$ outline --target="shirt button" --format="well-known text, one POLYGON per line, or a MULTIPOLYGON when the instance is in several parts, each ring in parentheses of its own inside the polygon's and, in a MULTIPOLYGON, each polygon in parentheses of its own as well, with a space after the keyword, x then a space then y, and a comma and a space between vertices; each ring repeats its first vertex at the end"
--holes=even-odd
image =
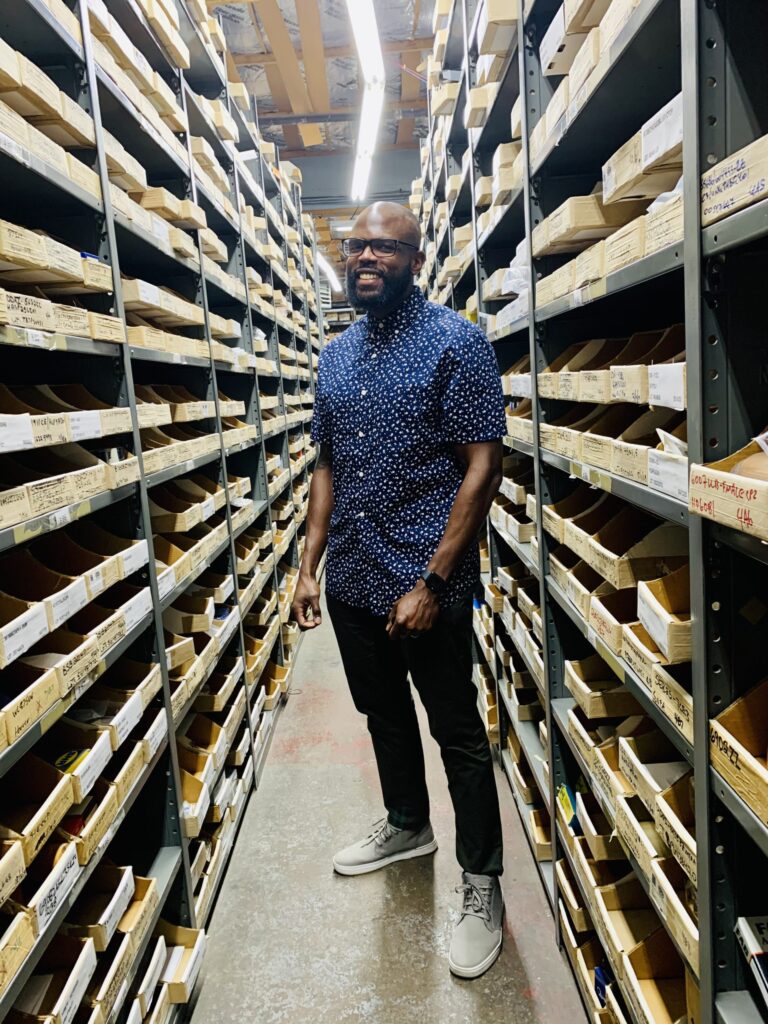
POLYGON ((361 391, 361 396, 363 396, 363 397, 367 395, 367 389, 363 388, 361 391))
POLYGON ((358 475, 361 479, 364 475, 364 472, 361 470, 358 471, 358 475))

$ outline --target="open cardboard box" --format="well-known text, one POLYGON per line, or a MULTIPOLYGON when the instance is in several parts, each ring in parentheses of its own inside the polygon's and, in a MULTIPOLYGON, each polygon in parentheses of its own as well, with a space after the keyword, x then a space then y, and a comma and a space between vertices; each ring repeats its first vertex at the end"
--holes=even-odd
POLYGON ((669 666, 662 660, 654 664, 651 694, 654 702, 689 742, 693 744, 693 708, 692 685, 692 668, 690 662, 675 666, 669 666))
POLYGON ((635 714, 640 710, 636 700, 632 695, 617 679, 609 667, 598 654, 581 660, 565 662, 565 684, 588 719, 619 717, 635 714))
POLYGON ((639 583, 637 594, 639 619, 664 655, 669 664, 691 661, 691 651, 690 573, 688 563, 660 578, 639 583))
POLYGON ((62 839, 75 844, 78 863, 82 866, 88 864, 118 815, 119 804, 116 786, 100 778, 95 783, 83 804, 75 804, 62 820, 56 832, 62 839))
POLYGON ((614 810, 617 796, 628 796, 633 794, 631 786, 621 770, 619 760, 618 736, 614 736, 600 744, 594 749, 592 767, 592 780, 595 791, 599 793, 603 804, 614 810))
POLYGON ((54 838, 42 848, 28 870, 26 877, 8 899, 6 909, 10 913, 23 912, 29 916, 35 934, 38 938, 44 934, 54 916, 72 889, 80 871, 74 843, 62 842, 54 838))
POLYGON ((70 807, 73 801, 72 782, 70 777, 60 772, 34 754, 30 752, 17 762, 0 780, 0 839, 19 840, 22 844, 25 863, 30 864, 70 807))
POLYGON ((649 456, 659 442, 658 429, 671 433, 685 422, 684 414, 662 408, 657 408, 646 411, 631 423, 614 442, 612 448, 611 469, 614 474, 647 485, 649 481, 649 456))
POLYGON ((104 862, 99 864, 89 879, 60 929, 64 934, 93 939, 97 954, 105 951, 116 931, 121 918, 130 904, 136 888, 132 867, 118 867, 112 864, 104 862))
POLYGON ((657 664, 667 663, 654 641, 640 621, 634 621, 623 625, 621 650, 622 656, 632 670, 646 686, 650 693, 653 685, 654 669, 657 664))
POLYGON ((595 632, 618 657, 623 656, 623 627, 637 621, 637 588, 627 587, 609 593, 592 595, 589 608, 589 625, 595 632))
POLYGON ((250 752, 250 735, 246 723, 244 723, 236 734, 227 757, 227 765, 238 767, 243 765, 250 752))
POLYGON ((12 915, 4 913, 0 918, 0 994, 9 985, 34 946, 36 938, 32 918, 27 914, 21 911, 12 915))
POLYGON ((680 778, 667 789, 658 794, 656 798, 656 820, 657 828, 666 844, 693 884, 697 886, 697 846, 695 832, 695 816, 692 772, 680 778))
POLYGON ((84 521, 76 521, 68 526, 67 533, 82 548, 102 556, 107 565, 109 561, 116 560, 118 565, 118 579, 126 578, 143 567, 148 561, 148 544, 146 540, 124 538, 111 533, 90 520, 84 521))
POLYGON ((127 994, 127 982, 132 962, 133 952, 131 940, 118 932, 113 938, 108 948, 97 959, 96 969, 86 992, 85 1001, 88 1005, 101 1011, 102 1019, 109 1019, 120 1010, 127 994))
POLYGON ((653 899, 668 932, 678 945, 696 976, 699 977, 699 932, 697 924, 687 904, 686 888, 690 891, 690 883, 676 859, 668 857, 655 859, 652 863, 651 891, 653 899))
POLYGON ((206 716, 199 714, 195 714, 184 733, 180 731, 177 735, 177 742, 180 747, 185 747, 196 756, 198 764, 197 770, 204 770, 208 758, 211 758, 216 769, 220 768, 226 755, 227 739, 225 732, 219 725, 206 716))
POLYGON ((41 1024, 71 1024, 76 1010, 86 993, 97 966, 97 958, 93 940, 89 938, 84 939, 56 934, 48 945, 24 990, 14 1005, 20 1020, 35 1021, 41 1024), (32 981, 36 976, 51 977, 41 1000, 39 987, 32 981), (28 992, 31 1003, 25 998, 28 992))
POLYGON ((613 827, 604 813, 595 797, 590 793, 576 793, 576 808, 577 818, 590 853, 594 860, 626 860, 623 850, 613 831, 613 827))
POLYGON ((602 1005, 597 993, 596 969, 603 966, 605 961, 604 953, 598 940, 594 938, 584 943, 576 950, 575 959, 575 975, 593 1024, 609 1024, 610 1018, 608 1010, 602 1005))
POLYGON ((562 253, 577 252, 598 241, 607 237, 631 220, 645 212, 645 203, 633 202, 604 206, 599 192, 586 196, 574 196, 566 200, 538 226, 546 225, 546 233, 537 236, 538 227, 533 233, 534 257, 562 253), (540 245, 543 237, 545 241, 544 246, 540 245))
POLYGON ((542 446, 568 459, 581 460, 583 435, 600 418, 602 410, 598 408, 586 407, 574 404, 550 423, 541 422, 539 426, 540 442, 542 446))
POLYGON ((534 804, 538 798, 538 789, 530 769, 525 761, 523 760, 512 764, 511 773, 512 781, 523 803, 530 805, 534 804))
POLYGON ((22 659, 14 662, 4 670, 1 677, 6 703, 0 712, 0 722, 2 738, 0 742, 0 749, 14 742, 21 736, 53 706, 59 698, 63 696, 60 676, 55 668, 36 666, 27 663, 22 659))
POLYGON ((121 746, 114 754, 103 773, 104 780, 114 785, 117 792, 118 805, 124 804, 128 798, 134 786, 141 776, 145 766, 144 753, 141 743, 130 742, 135 734, 135 730, 128 741, 121 746))
POLYGON ((587 767, 591 772, 595 748, 613 737, 621 723, 622 719, 601 719, 593 721, 587 718, 581 708, 577 706, 568 710, 568 730, 587 767))
POLYGON ((618 796, 616 800, 616 827, 620 838, 635 859, 641 872, 650 882, 652 861, 658 857, 668 856, 668 851, 656 828, 652 814, 638 796, 618 796))
MULTIPOLYGON (((615 517, 626 505, 613 495, 587 488, 592 499, 590 504, 576 515, 569 517, 565 523, 563 542, 575 552, 585 561, 592 565, 590 545, 591 537, 615 517)), ((604 579, 608 578, 602 573, 604 579)))
POLYGON ((566 522, 594 507, 600 496, 595 494, 594 490, 587 485, 580 484, 568 496, 554 503, 542 505, 542 527, 561 544, 565 543, 565 536, 566 522))
POLYGON ((166 942, 168 958, 161 980, 168 987, 171 1003, 186 1003, 190 1001, 199 974, 206 948, 206 933, 202 930, 198 930, 175 925, 161 919, 158 924, 156 934, 163 936, 166 942), (181 954, 176 954, 174 949, 182 949, 181 954))
POLYGON ((615 589, 608 583, 587 563, 579 559, 566 580, 568 597, 585 622, 589 622, 590 610, 593 598, 615 593, 615 589))
POLYGON ((569 575, 579 562, 579 557, 564 544, 560 544, 549 552, 549 570, 553 579, 563 592, 567 594, 567 583, 569 575))
POLYGON ((631 866, 626 860, 597 860, 592 858, 586 840, 582 837, 578 836, 574 838, 572 854, 572 866, 576 877, 581 884, 584 895, 588 902, 588 909, 593 920, 596 915, 596 893, 602 886, 614 884, 624 877, 631 876, 631 866))
POLYGON ((616 401, 627 401, 648 404, 648 367, 656 363, 663 363, 679 355, 685 348, 685 325, 677 324, 661 332, 643 332, 633 336, 627 348, 617 357, 617 361, 611 368, 611 400, 616 401), (632 343, 636 338, 638 343, 632 348, 632 343))
POLYGON ((684 965, 665 929, 661 928, 624 956, 624 981, 623 992, 636 1021, 651 1021, 655 1024, 674 1024, 687 1019, 687 1008, 685 974, 684 965))
POLYGON ((620 767, 634 792, 643 802, 655 820, 657 806, 657 796, 685 775, 688 770, 688 763, 681 759, 676 747, 659 730, 655 729, 638 736, 622 737, 619 741, 620 767))
POLYGON ((217 671, 213 673, 198 696, 195 701, 195 710, 202 712, 221 711, 226 705, 233 692, 236 685, 243 673, 244 665, 242 657, 230 656, 223 656, 219 662, 217 671))
POLYGON ((623 435, 627 429, 637 418, 637 409, 630 403, 620 403, 602 408, 599 416, 583 431, 581 441, 581 461, 590 465, 608 470, 612 468, 613 454, 615 441, 623 435))
POLYGON ((182 787, 183 804, 181 817, 184 835, 189 838, 198 836, 203 826, 210 802, 210 792, 208 786, 196 776, 181 768, 180 772, 182 787))
POLYGON ((117 930, 131 939, 132 950, 138 950, 141 946, 152 922, 154 914, 160 903, 160 896, 156 878, 136 876, 134 892, 117 925, 117 930))
POLYGON ((633 873, 614 884, 602 887, 595 894, 596 917, 595 924, 602 939, 611 964, 618 979, 623 978, 623 957, 662 926, 657 913, 639 880, 633 873))
MULTIPOLYGON (((150 944, 150 951, 146 958, 146 966, 144 971, 137 981, 136 990, 136 1000, 139 1010, 139 1020, 143 1021, 149 1015, 153 997, 157 989, 166 959, 167 951, 165 940, 161 935, 150 944)), ((205 845, 201 843, 200 850, 205 854, 205 845)))
MULTIPOLYGON (((55 630, 91 600, 86 579, 80 575, 75 576, 49 568, 37 559, 29 548, 12 550, 0 563, 0 583, 5 593, 30 605, 40 602, 45 609, 49 630, 55 630)), ((7 615, 14 609, 18 610, 18 606, 10 606, 6 608, 7 615)), ((39 627, 33 631, 41 634, 37 639, 45 635, 39 627)))
POLYGON ((81 803, 89 792, 111 758, 112 750, 109 733, 80 722, 63 718, 53 726, 38 743, 35 751, 43 759, 71 778, 74 802, 81 803))
POLYGON ((584 905, 577 885, 568 862, 565 858, 561 858, 555 865, 555 874, 562 907, 564 905, 568 912, 567 921, 574 931, 581 933, 589 932, 593 928, 589 912, 584 905))
POLYGON ((657 518, 639 509, 622 504, 622 508, 606 522, 598 523, 589 539, 584 558, 607 580, 618 589, 632 586, 640 580, 662 575, 684 563, 688 554, 688 535, 685 529, 670 523, 660 523, 657 518))
POLYGON ((215 606, 213 600, 184 594, 178 596, 173 604, 163 611, 163 622, 166 629, 183 634, 209 631, 213 625, 214 611, 215 606))

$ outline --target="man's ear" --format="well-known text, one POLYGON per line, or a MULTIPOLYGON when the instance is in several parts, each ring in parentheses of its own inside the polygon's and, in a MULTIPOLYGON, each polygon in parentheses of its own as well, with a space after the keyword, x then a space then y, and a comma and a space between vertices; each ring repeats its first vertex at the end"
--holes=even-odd
POLYGON ((426 254, 422 251, 417 251, 411 259, 411 268, 414 274, 418 274, 424 265, 426 258, 426 254))

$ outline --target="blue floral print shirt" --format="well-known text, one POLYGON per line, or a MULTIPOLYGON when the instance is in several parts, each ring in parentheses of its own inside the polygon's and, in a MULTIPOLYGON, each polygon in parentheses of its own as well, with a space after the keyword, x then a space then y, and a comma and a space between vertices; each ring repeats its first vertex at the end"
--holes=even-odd
MULTIPOLYGON (((474 325, 447 308, 427 301, 415 287, 402 306, 382 320, 364 316, 326 346, 320 354, 312 431, 312 441, 331 447, 334 500, 328 547, 326 589, 336 600, 386 616, 394 602, 414 587, 441 540, 465 471, 454 455, 454 445, 500 439, 505 433, 504 401, 496 355, 484 334, 474 325)), ((479 550, 475 542, 453 574, 443 604, 451 604, 475 588, 479 578, 479 550)))

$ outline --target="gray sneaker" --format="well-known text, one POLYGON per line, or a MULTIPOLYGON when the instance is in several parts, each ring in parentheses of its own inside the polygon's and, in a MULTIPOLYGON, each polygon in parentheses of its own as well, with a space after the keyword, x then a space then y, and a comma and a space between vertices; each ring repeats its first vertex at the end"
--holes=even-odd
POLYGON ((489 969, 498 957, 502 946, 503 932, 504 903, 499 880, 496 876, 478 875, 462 872, 463 884, 455 890, 464 894, 462 915, 454 931, 449 954, 449 966, 452 973, 463 978, 476 978, 489 969))
POLYGON ((373 830, 367 838, 338 852, 333 859, 333 867, 337 873, 350 876, 372 872, 395 862, 414 858, 433 853, 438 847, 430 824, 428 822, 419 832, 394 828, 385 818, 374 824, 373 830))

